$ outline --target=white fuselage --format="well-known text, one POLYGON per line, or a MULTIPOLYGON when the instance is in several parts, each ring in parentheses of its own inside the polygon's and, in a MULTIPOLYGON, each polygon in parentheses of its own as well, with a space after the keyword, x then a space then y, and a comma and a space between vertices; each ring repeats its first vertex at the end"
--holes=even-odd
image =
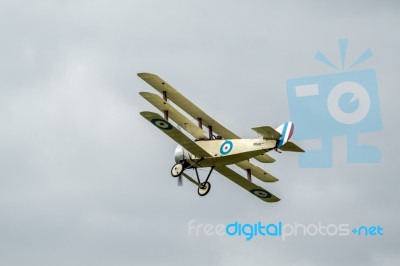
POLYGON ((264 150, 264 152, 274 148, 276 144, 276 140, 252 139, 232 139, 228 140, 202 140, 196 141, 197 146, 198 145, 206 151, 213 157, 231 156, 232 155, 248 152, 264 150))
POLYGON ((178 146, 175 152, 175 159, 177 162, 183 160, 191 164, 196 164, 197 166, 204 167, 224 165, 232 164, 249 159, 262 154, 270 150, 275 148, 277 144, 277 140, 253 139, 235 139, 223 140, 216 139, 212 140, 199 140, 195 142, 210 155, 209 157, 199 158, 189 153, 182 148, 178 146))

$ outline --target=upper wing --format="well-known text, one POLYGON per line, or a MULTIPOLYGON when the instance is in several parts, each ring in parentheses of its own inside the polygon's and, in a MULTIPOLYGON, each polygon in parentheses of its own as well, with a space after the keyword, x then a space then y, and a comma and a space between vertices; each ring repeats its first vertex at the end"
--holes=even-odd
POLYGON ((220 167, 215 167, 215 170, 248 191, 262 200, 266 202, 276 202, 280 200, 280 199, 266 190, 259 186, 251 182, 226 166, 218 166, 220 167))
POLYGON ((141 78, 154 88, 161 93, 166 92, 169 99, 174 102, 177 106, 183 110, 191 116, 196 119, 201 118, 203 126, 211 126, 213 131, 219 135, 226 139, 239 139, 240 137, 229 130, 216 121, 199 108, 170 85, 166 82, 156 75, 148 73, 140 73, 137 75, 141 78))
POLYGON ((178 143, 185 149, 189 152, 197 157, 201 158, 206 157, 210 157, 210 155, 193 141, 163 118, 159 114, 151 112, 141 112, 140 114, 149 121, 178 143))

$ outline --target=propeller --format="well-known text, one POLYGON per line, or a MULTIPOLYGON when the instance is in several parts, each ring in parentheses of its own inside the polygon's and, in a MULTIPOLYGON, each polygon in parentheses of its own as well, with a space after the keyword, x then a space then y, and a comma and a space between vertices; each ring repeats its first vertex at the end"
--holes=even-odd
MULTIPOLYGON (((177 177, 178 179, 177 184, 178 186, 182 186, 183 184, 182 178, 182 174, 177 177)), ((185 159, 184 156, 184 152, 182 152, 182 160, 181 158, 182 165, 185 159)))

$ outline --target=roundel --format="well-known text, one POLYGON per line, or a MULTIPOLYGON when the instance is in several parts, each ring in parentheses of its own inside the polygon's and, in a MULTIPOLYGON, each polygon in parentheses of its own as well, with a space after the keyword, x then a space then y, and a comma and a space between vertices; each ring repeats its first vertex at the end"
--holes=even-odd
POLYGON ((173 128, 173 126, 169 123, 166 121, 162 119, 154 118, 156 119, 152 119, 151 122, 152 123, 159 128, 163 130, 169 130, 173 128))
POLYGON ((226 141, 223 143, 222 144, 220 148, 220 152, 222 155, 226 155, 233 149, 233 145, 232 141, 226 141))
POLYGON ((273 195, 267 191, 260 189, 254 189, 250 190, 251 193, 260 198, 269 198, 273 195))

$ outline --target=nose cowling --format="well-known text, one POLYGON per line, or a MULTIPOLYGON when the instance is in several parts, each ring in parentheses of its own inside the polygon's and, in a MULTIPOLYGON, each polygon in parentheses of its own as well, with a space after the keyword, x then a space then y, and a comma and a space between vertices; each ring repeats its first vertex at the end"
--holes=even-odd
POLYGON ((174 156, 176 164, 177 163, 181 163, 183 162, 187 159, 189 159, 189 154, 182 146, 178 145, 175 150, 174 156))

